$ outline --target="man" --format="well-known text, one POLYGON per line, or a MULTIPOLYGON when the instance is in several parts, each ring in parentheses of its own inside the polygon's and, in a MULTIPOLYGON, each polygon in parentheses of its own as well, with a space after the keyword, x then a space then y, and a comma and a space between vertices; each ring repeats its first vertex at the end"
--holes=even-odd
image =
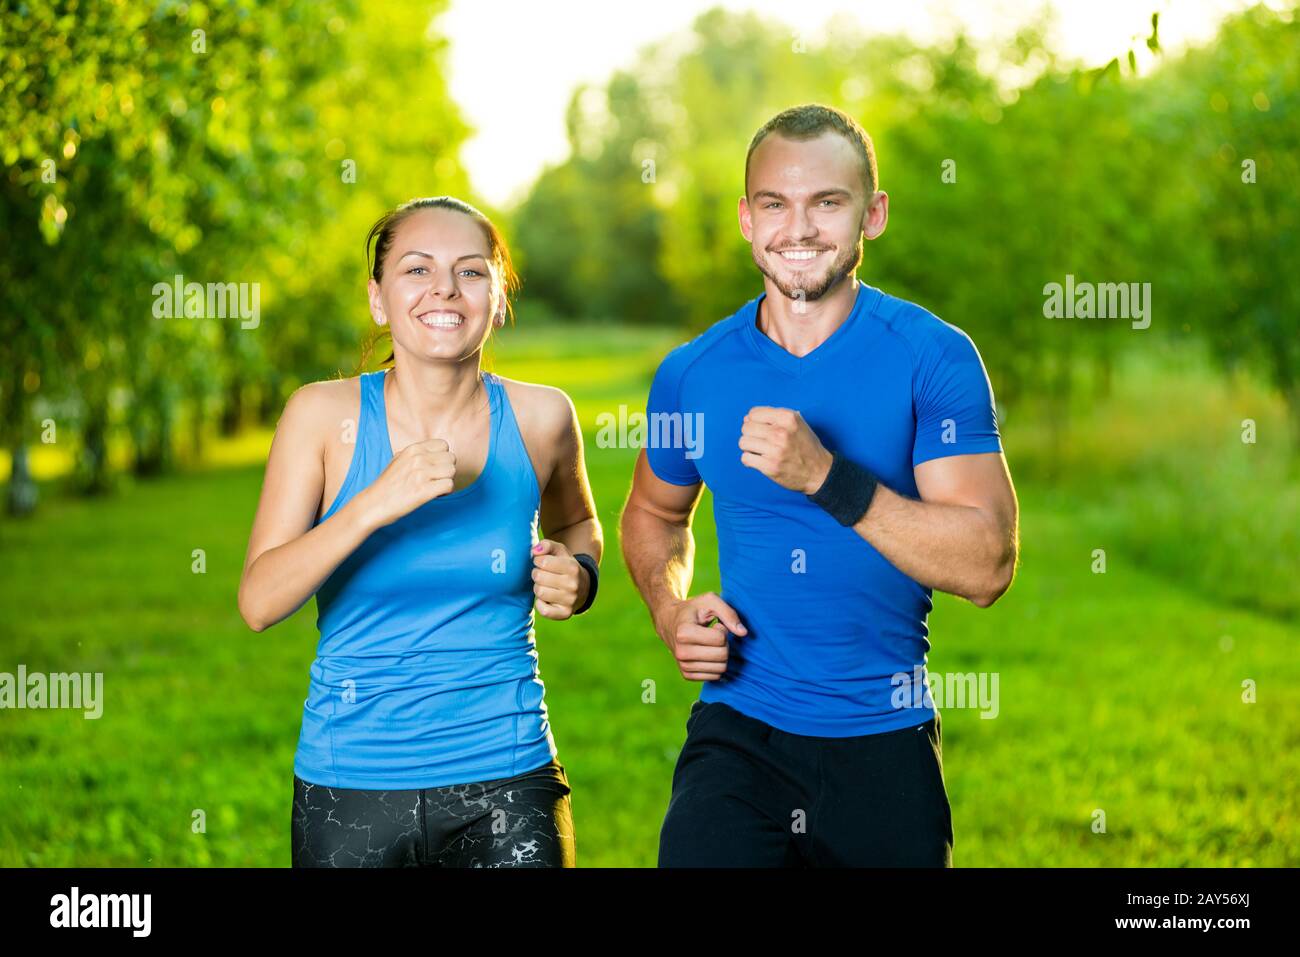
POLYGON ((647 409, 656 440, 640 453, 621 524, 623 552, 630 572, 684 678, 704 683, 690 716, 660 837, 659 866, 951 866, 951 815, 942 775, 940 721, 925 687, 909 686, 925 666, 932 588, 953 593, 985 608, 1008 589, 1016 566, 1018 508, 998 435, 992 391, 981 359, 967 335, 921 308, 855 279, 864 244, 884 233, 888 211, 869 137, 851 117, 830 107, 807 105, 786 110, 761 127, 750 144, 738 221, 765 282, 763 294, 666 356, 653 379, 647 409), (689 595, 694 547, 690 524, 704 482, 713 493, 723 594, 689 595), (678 424, 703 423, 703 442, 662 441, 678 424))

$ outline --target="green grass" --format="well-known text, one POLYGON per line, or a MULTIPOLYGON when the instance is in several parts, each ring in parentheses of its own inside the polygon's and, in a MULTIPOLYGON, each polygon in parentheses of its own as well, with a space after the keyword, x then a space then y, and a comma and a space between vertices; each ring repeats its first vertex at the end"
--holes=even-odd
MULTIPOLYGON (((1076 423, 1066 477, 1044 468, 1037 425, 1028 416, 1005 427, 1008 455, 1022 503, 1022 565, 1014 588, 989 610, 939 595, 931 619, 931 672, 997 672, 1000 715, 987 721, 974 709, 943 708, 945 776, 953 809, 957 866, 1292 865, 1300 862, 1295 781, 1300 778, 1300 677, 1291 592, 1278 596, 1297 554, 1267 550, 1295 535, 1296 485, 1285 449, 1263 442, 1244 451, 1201 422, 1241 419, 1230 395, 1186 386, 1187 373, 1156 370, 1122 376, 1113 398, 1076 423), (1218 454, 1192 481, 1170 480, 1206 449, 1218 454), (1106 574, 1091 572, 1093 548, 1107 551, 1106 574), (1258 703, 1241 701, 1245 679, 1256 681, 1258 703), (1106 815, 1106 833, 1091 829, 1098 808, 1106 815)), ((47 497, 34 521, 0 523, 0 671, 98 671, 104 674, 105 713, 96 721, 59 711, 0 711, 0 865, 287 865, 292 761, 316 637, 314 603, 265 633, 249 632, 235 610, 236 589, 262 473, 254 464, 131 484, 107 501, 47 497), (193 549, 205 550, 206 573, 192 572, 193 549), (206 832, 191 828, 196 810, 206 815, 206 832)), ((493 362, 501 374, 563 386, 573 396, 586 429, 588 467, 607 537, 600 598, 589 614, 563 624, 538 618, 539 655, 559 753, 572 781, 579 866, 653 866, 673 766, 698 684, 683 682, 652 629, 620 559, 616 525, 636 451, 598 448, 591 431, 597 412, 642 407, 653 363, 673 338, 588 332, 536 334, 493 362), (646 680, 655 681, 656 703, 642 703, 646 680)), ((697 591, 719 587, 708 494, 697 513, 697 591)))

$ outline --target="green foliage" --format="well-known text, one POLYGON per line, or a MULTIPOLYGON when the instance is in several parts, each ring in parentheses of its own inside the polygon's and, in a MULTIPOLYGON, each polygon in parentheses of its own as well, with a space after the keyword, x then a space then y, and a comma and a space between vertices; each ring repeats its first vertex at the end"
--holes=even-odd
MULTIPOLYGON (((542 173, 524 203, 509 212, 509 237, 525 277, 521 315, 615 323, 661 323, 698 330, 728 314, 762 288, 735 219, 749 138, 767 117, 798 101, 834 103, 857 117, 874 138, 892 215, 885 235, 866 246, 861 278, 916 301, 969 332, 979 346, 1007 420, 1039 406, 1049 411, 1061 445, 1077 393, 1090 385, 1102 392, 1124 353, 1194 336, 1228 364, 1261 368, 1288 402, 1300 436, 1300 281, 1295 270, 1298 205, 1289 184, 1300 170, 1296 13, 1258 7, 1225 20, 1215 41, 1136 76, 1143 36, 1098 68, 1062 62, 1047 41, 1051 19, 1030 21, 999 47, 978 46, 961 34, 933 45, 867 33, 847 19, 812 37, 752 14, 709 10, 686 33, 656 42, 605 83, 575 90, 566 118, 572 157, 542 173), (1151 282, 1153 324, 1140 332, 1122 321, 1055 320, 1043 316, 1044 286, 1068 276, 1091 282, 1151 282)), ((210 432, 273 419, 290 390, 303 382, 354 371, 366 329, 364 235, 381 211, 416 195, 473 194, 457 153, 468 132, 442 78, 448 41, 436 27, 442 3, 293 2, 268 9, 230 0, 214 3, 24 3, 0 11, 1 228, 10 240, 0 264, 0 444, 30 442, 32 425, 49 417, 80 444, 87 487, 109 487, 103 448, 116 432, 129 430, 138 472, 165 471, 178 456, 196 458, 210 432), (231 320, 155 320, 149 312, 152 286, 180 273, 190 280, 259 283, 264 321, 252 331, 231 320)), ((1162 53, 1156 13, 1145 50, 1162 53)))
MULTIPOLYGON (((892 215, 885 235, 866 246, 861 278, 918 302, 972 334, 985 359, 1000 401, 1011 414, 1026 401, 1049 406, 1063 434, 1072 395, 1087 381, 1105 383, 1119 354, 1191 335, 1199 337, 1230 361, 1256 361, 1289 400, 1300 429, 1300 281, 1294 268, 1299 204, 1288 186, 1297 176, 1298 19, 1260 7, 1226 20, 1216 41, 1140 78, 1133 48, 1094 69, 1062 63, 1045 40, 1050 21, 1031 22, 1001 48, 979 49, 960 34, 940 46, 864 34, 851 23, 835 23, 816 39, 752 15, 715 10, 700 16, 687 34, 648 46, 629 72, 575 94, 570 109, 571 160, 547 170, 519 211, 527 291, 564 316, 652 321, 675 315, 697 330, 721 319, 761 290, 760 280, 735 222, 746 149, 754 131, 777 111, 803 101, 833 104, 854 115, 874 138, 892 215), (1044 286, 1070 275, 1082 282, 1151 283, 1152 326, 1138 331, 1125 321, 1048 319, 1043 314, 1044 286), (1242 184, 1240 162, 1250 156, 1258 167, 1257 183, 1242 184), (642 181, 647 159, 655 162, 654 182, 642 181), (645 228, 624 229, 629 218, 645 228)), ((1156 13, 1145 48, 1161 54, 1156 13)))
POLYGON ((1300 270, 1300 208, 1293 185, 1300 180, 1300 23, 1296 10, 1281 15, 1257 6, 1227 21, 1214 44, 1192 52, 1154 79, 1154 98, 1164 126, 1165 174, 1180 178, 1188 212, 1179 223, 1178 245, 1204 243, 1210 267, 1200 274, 1193 293, 1198 302, 1188 317, 1229 365, 1245 361, 1264 369, 1290 406, 1296 436, 1300 439, 1300 270))
POLYGON ((180 443, 196 458, 214 421, 227 432, 254 418, 273 418, 293 386, 355 366, 366 321, 364 235, 384 208, 416 195, 468 190, 456 153, 467 132, 440 78, 446 42, 428 29, 441 4, 358 5, 352 0, 304 0, 271 6, 233 0, 213 3, 25 3, 0 10, 0 114, 3 124, 0 226, 8 241, 0 267, 0 442, 11 446, 28 440, 33 419, 55 418, 62 443, 79 434, 84 486, 97 491, 113 485, 104 451, 115 430, 129 429, 141 473, 167 469, 180 443), (180 275, 188 282, 256 284, 264 317, 248 327, 238 318, 154 316, 154 286, 180 275), (173 434, 184 425, 188 443, 173 434))

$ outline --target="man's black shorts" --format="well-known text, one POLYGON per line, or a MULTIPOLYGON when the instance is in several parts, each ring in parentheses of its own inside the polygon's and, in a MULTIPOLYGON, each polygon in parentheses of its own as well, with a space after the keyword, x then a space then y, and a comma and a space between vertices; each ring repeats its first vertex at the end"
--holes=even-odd
POLYGON ((687 722, 687 737, 674 771, 671 798, 660 835, 659 867, 776 867, 780 866, 951 867, 953 838, 950 808, 943 779, 940 716, 895 731, 855 737, 815 737, 786 733, 720 702, 695 702, 687 722))

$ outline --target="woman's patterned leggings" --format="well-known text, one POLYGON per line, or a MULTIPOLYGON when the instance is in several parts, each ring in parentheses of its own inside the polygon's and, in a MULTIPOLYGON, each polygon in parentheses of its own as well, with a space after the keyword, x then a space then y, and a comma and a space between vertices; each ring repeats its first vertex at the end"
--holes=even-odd
POLYGON ((306 782, 295 776, 292 815, 292 867, 574 867, 575 848, 568 782, 564 767, 554 759, 546 765, 525 774, 478 783, 410 790, 371 790, 330 787, 306 782))

